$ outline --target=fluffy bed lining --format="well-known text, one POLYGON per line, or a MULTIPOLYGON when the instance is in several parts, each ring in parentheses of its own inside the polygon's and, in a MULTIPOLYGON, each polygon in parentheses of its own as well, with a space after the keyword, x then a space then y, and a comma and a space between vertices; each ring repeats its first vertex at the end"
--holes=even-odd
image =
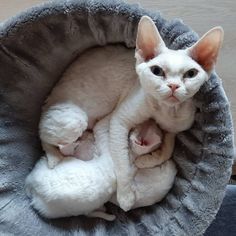
POLYGON ((112 204, 108 205, 110 211, 119 216, 116 221, 111 223, 101 220, 82 217, 74 217, 55 220, 46 220, 41 218, 30 206, 24 190, 24 180, 42 154, 37 128, 40 116, 40 109, 47 95, 69 63, 83 51, 93 46, 120 43, 134 48, 137 24, 142 15, 149 15, 155 22, 167 46, 173 49, 185 48, 197 41, 198 37, 193 31, 179 20, 166 21, 159 13, 146 11, 137 5, 129 5, 121 1, 78 1, 69 0, 61 1, 57 0, 31 9, 5 22, 0 25, 0 223, 0 233, 4 235, 149 235, 202 235, 215 217, 224 196, 225 188, 230 177, 233 157, 233 129, 229 103, 222 87, 221 82, 217 75, 213 73, 210 79, 193 98, 198 109, 193 127, 189 130, 178 135, 174 155, 174 159, 179 171, 173 188, 164 201, 151 207, 133 210, 126 214, 112 204))

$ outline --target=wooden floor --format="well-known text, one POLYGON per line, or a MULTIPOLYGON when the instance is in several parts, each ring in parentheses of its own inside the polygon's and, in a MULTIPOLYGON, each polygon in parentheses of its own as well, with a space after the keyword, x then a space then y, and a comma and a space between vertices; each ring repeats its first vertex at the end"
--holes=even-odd
MULTIPOLYGON (((139 3, 145 8, 162 12, 165 17, 169 19, 176 18, 182 18, 184 22, 194 29, 199 35, 201 35, 214 26, 220 25, 224 28, 225 34, 225 38, 224 43, 217 66, 217 71, 222 79, 224 87, 231 103, 231 106, 236 128, 236 26, 235 28, 236 20, 236 0, 197 0, 180 0, 176 1, 170 0, 128 0, 129 3, 139 3)), ((46 2, 46 0, 0 0, 0 22, 31 6, 39 3, 46 2)))

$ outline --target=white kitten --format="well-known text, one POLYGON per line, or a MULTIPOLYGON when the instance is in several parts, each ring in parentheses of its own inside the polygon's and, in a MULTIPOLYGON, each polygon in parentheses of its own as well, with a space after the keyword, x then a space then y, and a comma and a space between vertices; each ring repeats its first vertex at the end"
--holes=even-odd
POLYGON ((49 162, 49 166, 53 167, 60 161, 58 148, 61 144, 66 145, 75 142, 87 128, 92 128, 95 122, 108 114, 112 113, 110 125, 110 145, 112 157, 115 165, 117 180, 117 199, 122 209, 129 210, 135 202, 135 196, 132 186, 134 172, 128 151, 128 134, 130 129, 150 118, 154 119, 163 130, 175 133, 188 129, 192 125, 194 118, 195 108, 193 104, 192 97, 208 78, 215 64, 223 36, 222 28, 214 28, 202 37, 198 42, 188 49, 175 51, 168 49, 161 38, 155 25, 149 17, 144 16, 140 21, 138 28, 136 50, 136 73, 133 66, 134 62, 131 50, 116 46, 110 46, 102 48, 92 49, 77 59, 67 71, 58 85, 54 88, 45 105, 40 124, 40 137, 49 162))
POLYGON ((135 129, 131 130, 130 135, 130 140, 129 144, 134 153, 139 156, 149 153, 159 148, 162 142, 163 137, 163 133, 160 128, 156 125, 155 121, 151 120, 147 120, 141 124, 136 126, 135 129))
MULTIPOLYGON (((153 151, 158 149, 162 143, 164 135, 162 131, 153 120, 148 120, 138 125, 130 131, 129 138, 129 144, 132 154, 135 158, 139 156, 144 155, 143 156, 153 151)), ((83 135, 79 139, 73 143, 64 145, 62 144, 59 145, 60 152, 65 156, 78 158, 78 159, 86 161, 91 160, 96 150, 94 137, 91 131, 84 131, 83 135)), ((153 167, 158 164, 144 164, 148 165, 152 165, 149 167, 153 167)), ((168 159, 172 156, 169 155, 168 159)), ((147 157, 147 163, 149 161, 147 157)), ((158 157, 159 162, 160 161, 158 157)), ((164 142, 165 144, 165 139, 164 142)), ((140 167, 143 168, 145 167, 140 167)))
MULTIPOLYGON (((83 161, 73 158, 65 158, 53 169, 49 169, 45 158, 42 158, 36 165, 26 180, 26 188, 28 196, 30 197, 32 206, 40 212, 44 216, 48 218, 55 218, 68 216, 85 214, 91 217, 100 217, 109 220, 113 220, 114 216, 101 211, 103 204, 110 200, 114 203, 118 204, 116 200, 116 179, 114 166, 109 151, 109 117, 107 117, 97 123, 94 128, 95 138, 95 144, 92 132, 86 133, 82 137, 83 142, 80 145, 82 150, 79 157, 85 160, 88 156, 84 146, 95 151, 91 154, 90 161, 83 161)), ((154 168, 148 169, 137 170, 134 180, 135 186, 136 201, 133 208, 150 205, 159 201, 165 196, 172 186, 176 173, 175 164, 171 161, 167 161, 162 165, 154 168)), ((139 125, 136 129, 132 130, 129 139, 131 150, 131 158, 133 159, 138 155, 148 152, 159 144, 160 144, 162 132, 153 121, 148 121, 143 124, 139 125), (143 145, 139 144, 142 140, 143 145)))

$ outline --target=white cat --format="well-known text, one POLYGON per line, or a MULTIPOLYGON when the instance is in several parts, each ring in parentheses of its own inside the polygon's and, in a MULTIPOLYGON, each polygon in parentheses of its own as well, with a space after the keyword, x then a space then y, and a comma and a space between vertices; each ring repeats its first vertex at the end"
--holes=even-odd
MULTIPOLYGON (((68 157, 63 159, 54 169, 49 169, 45 158, 42 158, 36 165, 26 180, 26 188, 28 196, 30 197, 32 206, 40 212, 44 216, 48 218, 54 218, 84 214, 93 217, 100 217, 109 220, 114 220, 114 216, 101 211, 103 204, 110 200, 114 203, 118 204, 116 200, 116 179, 114 166, 109 151, 109 118, 107 117, 97 123, 94 128, 95 144, 92 132, 86 131, 80 140, 80 144, 81 150, 78 157, 84 160, 88 157, 89 161, 82 161, 78 159, 68 157), (87 150, 84 147, 94 150, 89 158, 87 150)), ((172 186, 176 173, 176 169, 173 161, 169 160, 160 166, 148 169, 142 169, 137 171, 134 178, 135 186, 136 201, 133 208, 150 205, 159 201, 165 196, 172 186)), ((159 130, 154 121, 147 121, 132 130, 129 139, 131 152, 129 156, 133 159, 158 147, 161 142, 163 137, 163 142, 167 141, 159 130)), ((174 143, 168 145, 169 149, 173 150, 174 143)))
POLYGON ((129 210, 135 202, 135 194, 133 188, 133 175, 127 148, 127 135, 130 129, 139 123, 151 117, 157 122, 162 129, 171 132, 179 132, 188 129, 192 124, 194 119, 195 109, 192 98, 200 88, 203 83, 208 79, 216 61, 223 38, 223 30, 219 27, 213 29, 206 34, 195 44, 191 48, 176 51, 168 49, 151 19, 147 17, 143 17, 139 23, 136 44, 136 71, 138 75, 139 82, 120 104, 112 114, 110 125, 110 149, 113 160, 116 167, 117 183, 117 199, 122 209, 129 210))
POLYGON ((223 39, 223 31, 220 27, 214 28, 207 33, 196 43, 190 48, 175 51, 167 48, 152 20, 145 15, 140 21, 138 27, 136 46, 136 68, 133 67, 134 62, 131 50, 116 46, 109 46, 90 50, 78 58, 67 71, 58 85, 54 88, 45 105, 40 124, 40 135, 43 147, 46 153, 51 168, 58 163, 59 152, 57 147, 75 142, 87 128, 92 128, 95 122, 108 114, 112 113, 110 125, 110 148, 116 171, 117 181, 117 199, 122 209, 129 210, 135 202, 135 196, 133 188, 134 168, 128 154, 128 134, 130 129, 150 118, 154 119, 163 130, 176 133, 187 129, 193 124, 195 109, 192 99, 201 86, 208 78, 215 64, 223 39))

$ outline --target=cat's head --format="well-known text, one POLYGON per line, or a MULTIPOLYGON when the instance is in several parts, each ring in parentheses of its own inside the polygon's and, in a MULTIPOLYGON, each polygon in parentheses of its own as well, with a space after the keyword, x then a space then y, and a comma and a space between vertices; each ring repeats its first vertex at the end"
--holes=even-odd
POLYGON ((141 85, 146 93, 147 93, 162 103, 171 106, 181 103, 194 96, 202 85, 208 78, 213 69, 217 59, 218 53, 221 47, 223 39, 223 29, 220 27, 216 27, 210 30, 191 47, 183 50, 172 50, 167 48, 154 23, 149 17, 143 16, 139 22, 136 43, 136 51, 135 55, 136 59, 136 71, 139 77, 141 85))

